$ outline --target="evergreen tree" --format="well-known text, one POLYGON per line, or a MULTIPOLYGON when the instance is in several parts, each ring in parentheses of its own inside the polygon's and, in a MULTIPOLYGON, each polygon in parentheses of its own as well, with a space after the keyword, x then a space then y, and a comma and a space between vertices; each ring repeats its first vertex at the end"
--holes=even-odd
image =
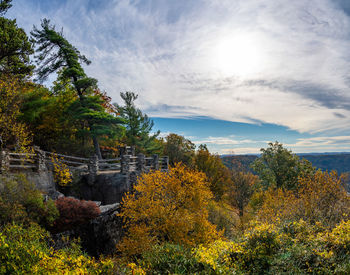
POLYGON ((15 19, 11 20, 4 17, 3 16, 6 12, 11 6, 11 0, 4 0, 0 2, 0 71, 1 75, 7 74, 16 75, 22 77, 29 76, 34 68, 30 63, 29 55, 33 54, 33 50, 32 45, 23 29, 18 27, 15 19))
POLYGON ((63 33, 55 30, 55 26, 50 24, 50 20, 44 19, 41 24, 42 29, 40 30, 35 27, 31 33, 38 47, 37 52, 40 54, 36 57, 39 65, 37 72, 39 81, 43 81, 52 73, 60 70, 60 77, 70 80, 78 96, 78 101, 73 104, 71 110, 76 110, 75 115, 76 119, 85 121, 84 128, 91 137, 94 145, 96 155, 100 158, 102 158, 98 142, 98 138, 105 135, 110 135, 112 130, 118 130, 117 125, 123 121, 103 108, 103 98, 96 93, 97 87, 97 80, 87 76, 82 66, 82 63, 89 65, 91 62, 63 37, 63 33), (112 124, 117 127, 111 127, 112 124))
POLYGON ((117 110, 120 115, 125 121, 126 128, 125 137, 125 143, 132 146, 135 146, 138 151, 148 153, 155 153, 160 151, 162 144, 157 140, 160 130, 153 134, 150 134, 154 125, 154 123, 147 115, 142 113, 142 111, 135 106, 134 102, 139 96, 132 92, 127 92, 125 93, 121 93, 121 97, 124 101, 124 106, 122 106, 115 104, 117 110))
POLYGON ((1 0, 0 3, 0 16, 4 15, 7 11, 8 9, 12 7, 12 3, 11 5, 12 0, 1 0))

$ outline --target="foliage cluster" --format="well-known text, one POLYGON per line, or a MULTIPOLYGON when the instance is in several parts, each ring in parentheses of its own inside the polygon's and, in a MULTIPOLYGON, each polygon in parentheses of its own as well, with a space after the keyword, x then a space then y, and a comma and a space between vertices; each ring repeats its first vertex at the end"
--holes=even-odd
POLYGON ((82 253, 78 245, 73 242, 70 247, 59 250, 54 250, 48 246, 49 233, 36 224, 31 224, 27 227, 14 224, 8 224, 0 230, 0 257, 1 261, 0 270, 0 274, 111 274, 116 273, 116 268, 113 262, 108 259, 102 260, 98 262, 82 253))
POLYGON ((31 148, 30 147, 32 139, 31 134, 28 130, 28 127, 23 123, 19 121, 20 113, 21 115, 20 108, 23 97, 23 93, 25 93, 28 87, 21 85, 20 81, 14 77, 7 77, 1 76, 0 79, 0 143, 0 149, 7 148, 11 147, 18 151, 23 152, 30 152, 31 148))
POLYGON ((131 92, 126 92, 120 94, 124 102, 124 106, 116 104, 115 105, 117 111, 126 124, 125 134, 122 140, 126 144, 130 146, 135 146, 137 152, 147 153, 145 154, 160 153, 162 145, 157 138, 160 132, 158 131, 154 134, 150 135, 150 131, 151 133, 154 123, 147 115, 142 113, 140 109, 136 107, 134 102, 138 97, 135 93, 131 92))
POLYGON ((178 164, 167 172, 156 171, 147 174, 143 174, 135 187, 135 192, 127 194, 122 201, 122 211, 120 215, 123 219, 127 228, 126 235, 118 246, 119 250, 126 256, 134 256, 150 249, 153 245, 168 242, 182 245, 186 247, 194 246, 200 243, 207 243, 215 240, 220 237, 221 233, 217 231, 215 225, 211 224, 208 219, 208 204, 213 195, 209 189, 209 185, 204 174, 193 170, 190 170, 179 164, 178 164))
POLYGON ((11 0, 2 0, 0 3, 0 43, 1 47, 0 52, 0 75, 15 75, 20 78, 23 78, 31 74, 34 66, 30 64, 30 60, 29 55, 33 54, 33 49, 32 44, 29 40, 28 37, 23 29, 18 27, 15 19, 11 20, 3 16, 11 6, 11 0))
POLYGON ((278 218, 281 222, 290 221, 295 221, 302 219, 311 224, 320 223, 329 228, 333 227, 344 219, 350 215, 350 198, 343 185, 342 176, 338 176, 336 172, 324 172, 318 171, 313 175, 299 179, 299 187, 298 191, 294 191, 270 188, 267 191, 258 193, 257 196, 261 196, 262 204, 255 213, 257 219, 261 221, 272 223, 276 223, 278 218))
POLYGON ((62 161, 62 158, 60 159, 57 154, 52 154, 51 158, 52 164, 53 162, 54 174, 55 182, 61 186, 66 186, 72 182, 72 175, 70 171, 68 166, 62 161))
POLYGON ((79 200, 71 197, 62 197, 55 201, 56 206, 59 212, 59 218, 55 220, 53 230, 56 232, 60 232, 74 228, 74 227, 85 223, 92 219, 97 217, 100 213, 100 209, 94 202, 90 201, 79 200))
POLYGON ((44 203, 44 198, 41 192, 35 188, 35 186, 27 180, 25 176, 19 174, 11 177, 4 175, 0 175, 0 224, 5 225, 3 224, 14 222, 23 223, 36 222, 47 228, 51 227, 53 223, 59 215, 58 211, 55 206, 55 204, 50 198, 44 203))
POLYGON ((135 274, 184 274, 182 275, 191 274, 215 274, 214 270, 210 264, 200 262, 193 254, 192 250, 176 244, 164 243, 165 244, 157 245, 153 246, 150 250, 143 252, 140 258, 134 263, 129 263, 128 268, 128 272, 135 274))
POLYGON ((275 188, 293 189, 297 188, 298 182, 299 177, 307 176, 313 174, 315 171, 311 163, 304 159, 300 160, 298 156, 294 154, 289 150, 283 147, 283 145, 277 142, 273 143, 269 143, 266 149, 262 148, 261 151, 262 153, 260 157, 253 162, 252 166, 253 170, 258 174, 261 180, 261 184, 265 189, 271 186, 275 188))
POLYGON ((219 274, 292 274, 347 274, 350 270, 350 251, 348 246, 349 238, 349 221, 342 222, 333 229, 328 231, 319 224, 311 225, 301 220, 278 226, 267 223, 258 223, 252 224, 249 230, 236 241, 218 241, 208 246, 201 246, 194 252, 199 261, 210 265, 219 274))

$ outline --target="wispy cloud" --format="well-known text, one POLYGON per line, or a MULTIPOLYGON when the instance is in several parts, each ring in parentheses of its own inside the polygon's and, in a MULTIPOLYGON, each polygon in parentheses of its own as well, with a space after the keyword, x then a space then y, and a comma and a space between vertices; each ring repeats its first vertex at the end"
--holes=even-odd
MULTIPOLYGON (((17 17, 19 24, 29 30, 33 24, 39 24, 39 18, 48 17, 56 24, 63 27, 66 37, 94 62, 87 69, 89 74, 99 79, 100 84, 117 102, 121 91, 131 90, 139 93, 139 105, 151 115, 161 117, 182 117, 205 116, 218 119, 252 123, 261 122, 282 125, 301 132, 315 133, 329 131, 341 133, 350 129, 350 51, 350 21, 346 1, 319 0, 297 1, 253 0, 219 1, 212 0, 186 1, 135 1, 121 0, 87 1, 79 0, 55 1, 54 9, 38 1, 16 0, 10 15, 17 17), (227 53, 230 63, 221 64, 222 52, 218 51, 226 41, 231 41, 233 54, 227 53), (241 40, 248 41, 259 63, 249 59, 241 40), (253 63, 249 66, 242 61, 242 56, 253 63), (241 62, 238 67, 235 61, 241 62)), ((237 141, 216 139, 220 143, 237 141)))
POLYGON ((200 140, 194 140, 194 143, 197 144, 205 144, 228 145, 237 145, 250 143, 261 143, 261 141, 256 141, 248 139, 238 139, 234 136, 222 137, 215 137, 209 136, 208 138, 200 140))

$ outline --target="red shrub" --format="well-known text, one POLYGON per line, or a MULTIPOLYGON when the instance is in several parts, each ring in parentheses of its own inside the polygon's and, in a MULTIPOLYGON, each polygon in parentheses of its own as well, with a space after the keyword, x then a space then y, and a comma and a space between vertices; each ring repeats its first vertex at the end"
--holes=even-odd
POLYGON ((74 228, 74 227, 85 223, 92 219, 97 217, 101 213, 99 207, 92 201, 79 200, 77 199, 67 197, 63 197, 56 200, 56 206, 59 211, 60 215, 58 219, 54 223, 54 231, 60 232, 74 228))

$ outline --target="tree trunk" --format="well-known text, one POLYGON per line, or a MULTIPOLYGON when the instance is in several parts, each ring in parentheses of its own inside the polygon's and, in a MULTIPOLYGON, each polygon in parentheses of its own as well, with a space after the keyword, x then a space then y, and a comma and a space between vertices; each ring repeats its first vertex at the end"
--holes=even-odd
POLYGON ((97 138, 98 137, 93 137, 93 143, 95 150, 95 154, 97 155, 98 159, 102 159, 102 156, 99 145, 97 138))

